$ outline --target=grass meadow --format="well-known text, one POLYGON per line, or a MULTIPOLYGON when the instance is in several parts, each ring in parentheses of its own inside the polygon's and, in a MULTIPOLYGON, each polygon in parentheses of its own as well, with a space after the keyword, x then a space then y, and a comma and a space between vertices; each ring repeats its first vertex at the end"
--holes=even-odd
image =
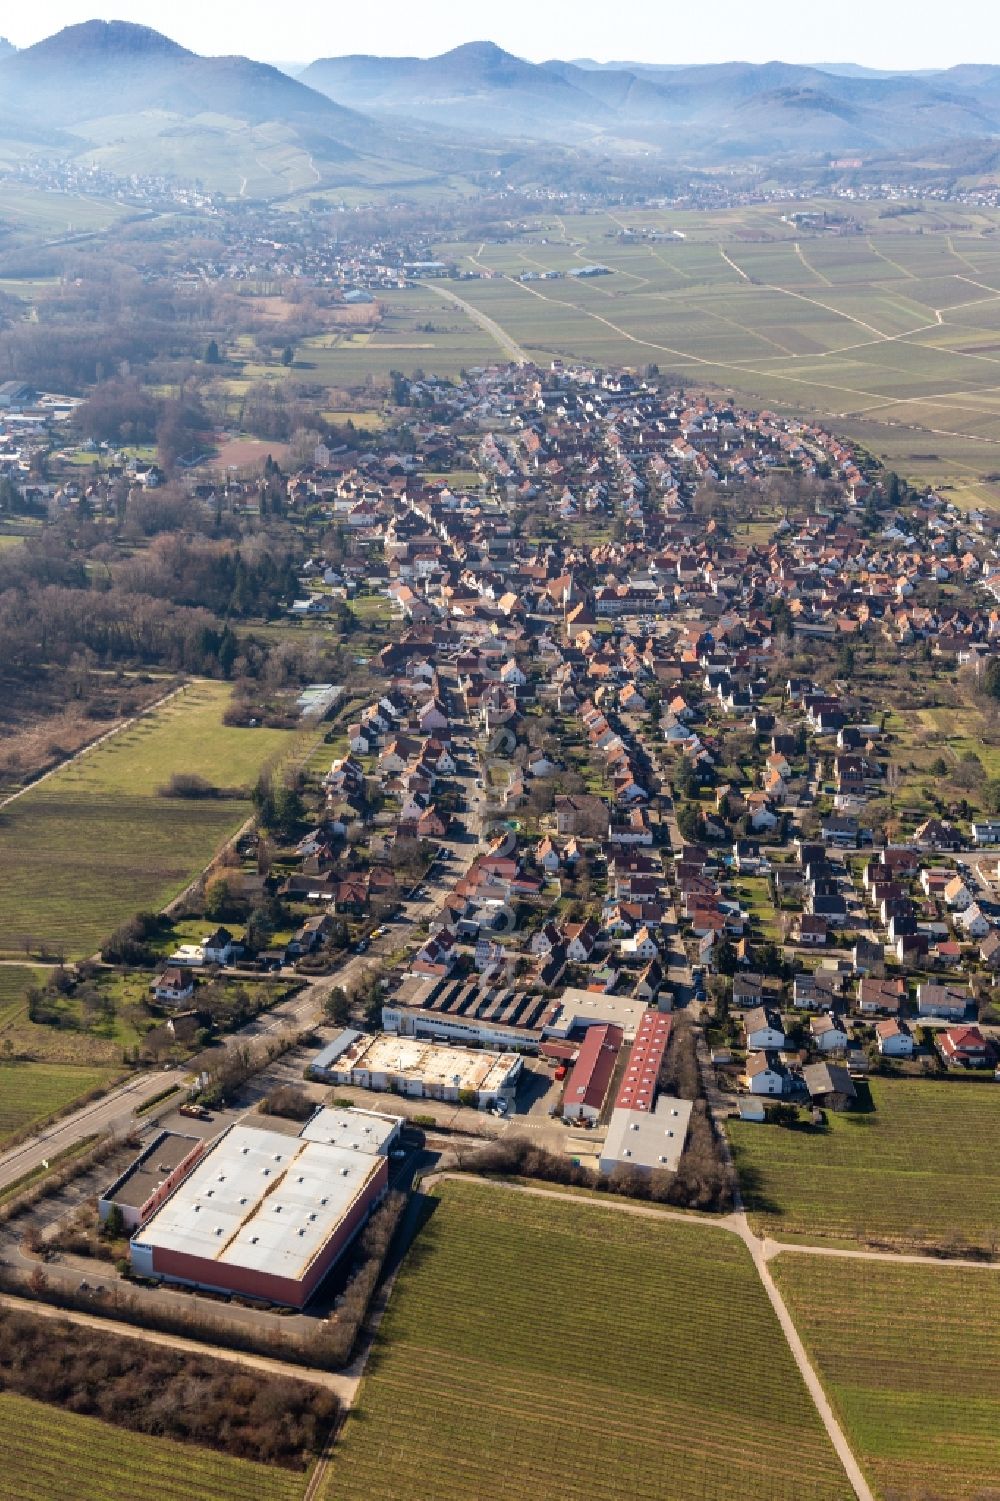
POLYGON ((121 1497, 140 1493, 146 1501, 247 1501, 301 1501, 306 1487, 303 1477, 292 1472, 226 1456, 196 1446, 124 1431, 91 1417, 74 1414, 9 1393, 0 1393, 0 1487, 5 1501, 116 1501, 121 1497))
POLYGON ((806 1393, 744 1245, 724 1232, 640 1219, 585 1201, 572 1204, 518 1195, 498 1187, 451 1182, 443 1186, 399 1276, 361 1391, 338 1444, 325 1491, 326 1501, 398 1501, 401 1497, 454 1501, 500 1495, 507 1501, 742 1501, 845 1501, 851 1492, 806 1393))
POLYGON ((111 1067, 89 1066, 78 1067, 56 1064, 0 1060, 0 1146, 12 1136, 58 1112, 80 1097, 109 1084, 117 1072, 111 1067))
POLYGON ((160 908, 181 892, 248 816, 251 806, 244 796, 193 801, 161 797, 159 791, 175 772, 195 773, 222 787, 248 787, 263 763, 288 749, 294 737, 290 732, 228 728, 222 721, 230 690, 224 683, 198 682, 163 706, 63 768, 0 811, 0 859, 15 878, 7 882, 0 918, 0 952, 17 953, 28 945, 75 957, 91 954, 114 927, 135 911, 160 908))
POLYGON ((729 1122, 729 1133, 747 1207, 760 1233, 888 1239, 928 1245, 957 1239, 981 1247, 994 1243, 1000 1223, 1000 1163, 996 1151, 997 1096, 988 1084, 915 1079, 871 1079, 871 1112, 827 1113, 827 1130, 794 1129, 729 1122))
POLYGON ((996 1271, 917 1267, 782 1253, 771 1269, 856 1453, 881 1499, 903 1501, 964 1501, 992 1496, 1000 1471, 1000 1397, 991 1374, 1000 1369, 1000 1276, 996 1271))

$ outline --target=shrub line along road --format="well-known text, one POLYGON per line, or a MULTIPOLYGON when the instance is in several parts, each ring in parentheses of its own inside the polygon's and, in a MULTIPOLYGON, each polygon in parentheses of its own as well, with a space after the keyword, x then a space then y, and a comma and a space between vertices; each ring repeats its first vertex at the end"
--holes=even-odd
POLYGON ((130 1338, 249 1368, 280 1378, 292 1378, 320 1386, 332 1392, 348 1407, 353 1401, 360 1378, 255 1354, 207 1344, 203 1341, 110 1320, 106 1318, 6 1294, 0 1294, 0 1305, 36 1316, 73 1323, 108 1334, 109 1325, 113 1324, 115 1338, 130 1338))

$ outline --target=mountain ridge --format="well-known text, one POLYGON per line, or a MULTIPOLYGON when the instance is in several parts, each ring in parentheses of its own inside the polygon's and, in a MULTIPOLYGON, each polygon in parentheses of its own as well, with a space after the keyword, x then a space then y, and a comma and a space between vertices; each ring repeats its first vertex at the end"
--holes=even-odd
POLYGON ((881 152, 1000 133, 1000 70, 978 65, 932 73, 886 72, 849 65, 807 66, 774 60, 760 65, 738 61, 703 65, 572 62, 553 59, 535 65, 488 43, 478 41, 430 58, 361 56, 319 59, 301 73, 301 82, 377 118, 408 118, 443 129, 476 130, 575 145, 634 147, 637 143, 703 160, 760 155, 817 156, 852 149, 881 152))

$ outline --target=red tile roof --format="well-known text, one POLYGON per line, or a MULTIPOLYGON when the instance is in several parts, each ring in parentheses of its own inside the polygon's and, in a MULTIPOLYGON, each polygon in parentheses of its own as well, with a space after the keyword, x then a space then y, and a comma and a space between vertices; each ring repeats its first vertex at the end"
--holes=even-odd
POLYGON ((645 1013, 640 1023, 625 1072, 615 1102, 615 1108, 624 1108, 647 1112, 652 1110, 655 1099, 658 1076, 671 1031, 672 1018, 667 1014, 652 1010, 645 1013))

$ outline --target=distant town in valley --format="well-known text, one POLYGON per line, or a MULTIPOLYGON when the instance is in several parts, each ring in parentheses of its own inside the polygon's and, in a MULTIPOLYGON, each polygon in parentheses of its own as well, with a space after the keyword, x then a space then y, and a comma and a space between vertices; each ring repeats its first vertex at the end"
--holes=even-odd
POLYGON ((1000 1471, 1000 1405, 987 1379, 1000 1359, 1000 419, 994 374, 1000 317, 999 67, 892 75, 852 66, 529 63, 482 42, 433 58, 325 58, 296 70, 197 55, 145 26, 87 21, 22 50, 0 42, 0 1193, 0 1492, 27 1501, 91 1501, 141 1486, 150 1501, 521 1501, 991 1501, 1000 1471))

